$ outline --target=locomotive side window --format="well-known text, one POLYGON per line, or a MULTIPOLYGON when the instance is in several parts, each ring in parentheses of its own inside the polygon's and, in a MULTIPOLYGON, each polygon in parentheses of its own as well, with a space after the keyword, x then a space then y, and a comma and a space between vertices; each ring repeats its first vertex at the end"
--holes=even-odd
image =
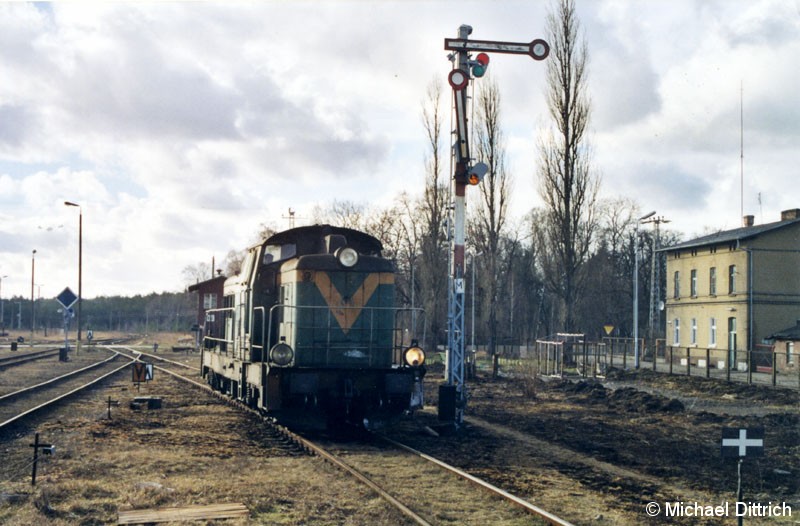
POLYGON ((263 264, 268 264, 294 257, 297 254, 296 245, 292 243, 293 244, 273 245, 267 245, 264 251, 263 264))

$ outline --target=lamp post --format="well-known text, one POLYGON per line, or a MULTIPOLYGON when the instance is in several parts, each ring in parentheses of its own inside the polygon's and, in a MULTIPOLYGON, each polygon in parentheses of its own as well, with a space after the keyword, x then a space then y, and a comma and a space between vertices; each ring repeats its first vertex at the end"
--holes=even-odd
MULTIPOLYGON (((6 331, 5 331, 4 308, 4 302, 2 296, 2 279, 9 277, 6 275, 2 275, 4 276, 0 276, 0 335, 5 335, 6 331)), ((13 328, 13 322, 12 325, 13 328)))
POLYGON ((35 314, 34 291, 35 265, 35 255, 37 251, 36 249, 32 249, 31 280, 31 327, 30 346, 33 346, 34 331, 35 323, 35 314))
POLYGON ((81 331, 82 327, 81 323, 82 301, 82 208, 79 204, 68 201, 64 201, 65 206, 78 207, 79 211, 79 251, 78 274, 78 294, 77 333, 77 337, 76 354, 80 353, 81 345, 81 331))
POLYGON ((638 239, 639 225, 645 220, 655 215, 657 211, 653 211, 637 219, 635 227, 634 250, 634 258, 635 262, 633 280, 634 291, 633 300, 633 325, 634 345, 635 369, 640 368, 640 361, 638 339, 638 264, 639 260, 638 239))

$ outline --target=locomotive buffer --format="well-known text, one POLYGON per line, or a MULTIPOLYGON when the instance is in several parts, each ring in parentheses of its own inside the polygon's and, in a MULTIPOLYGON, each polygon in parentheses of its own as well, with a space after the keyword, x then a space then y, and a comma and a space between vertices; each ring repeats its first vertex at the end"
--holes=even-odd
POLYGON ((452 190, 454 194, 454 203, 451 209, 452 232, 448 230, 451 247, 450 254, 450 273, 448 281, 448 323, 447 384, 440 388, 439 420, 453 422, 457 428, 463 423, 463 416, 466 403, 464 331, 465 310, 464 297, 465 229, 465 193, 467 184, 478 185, 490 167, 481 162, 473 164, 469 146, 467 85, 473 77, 483 77, 490 61, 486 52, 528 55, 538 61, 545 59, 549 53, 549 45, 543 39, 536 39, 529 43, 521 43, 468 39, 473 29, 468 25, 461 25, 458 31, 458 38, 453 39, 445 38, 444 48, 454 52, 448 56, 455 65, 448 77, 448 82, 453 90, 456 121, 456 141, 453 147, 455 160, 452 190), (472 61, 469 52, 481 52, 472 61))

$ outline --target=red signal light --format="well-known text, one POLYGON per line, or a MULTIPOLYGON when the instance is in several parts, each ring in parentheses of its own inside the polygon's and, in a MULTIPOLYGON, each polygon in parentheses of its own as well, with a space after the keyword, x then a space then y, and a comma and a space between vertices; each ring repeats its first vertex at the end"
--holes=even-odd
POLYGON ((490 59, 488 54, 484 53, 479 53, 476 58, 476 63, 472 67, 472 73, 474 76, 479 78, 483 76, 487 70, 490 59))

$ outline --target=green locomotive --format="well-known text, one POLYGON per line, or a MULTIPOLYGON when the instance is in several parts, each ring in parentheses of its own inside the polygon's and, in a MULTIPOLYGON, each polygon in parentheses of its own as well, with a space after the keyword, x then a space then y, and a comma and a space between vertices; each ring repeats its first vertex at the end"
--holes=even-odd
POLYGON ((415 309, 402 309, 395 306, 394 264, 381 255, 382 245, 376 238, 360 231, 326 225, 316 225, 291 229, 274 235, 249 249, 240 273, 225 280, 223 307, 207 311, 202 359, 202 373, 211 386, 253 406, 293 421, 297 416, 322 416, 329 422, 345 421, 366 426, 421 407, 425 353, 417 344, 416 331, 419 312, 415 309))

